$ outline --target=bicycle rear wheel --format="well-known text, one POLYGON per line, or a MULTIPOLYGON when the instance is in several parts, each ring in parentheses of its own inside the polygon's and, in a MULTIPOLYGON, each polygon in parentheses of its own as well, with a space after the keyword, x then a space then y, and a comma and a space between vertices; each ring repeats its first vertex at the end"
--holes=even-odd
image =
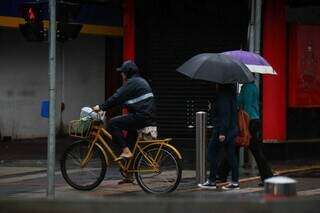
POLYGON ((81 162, 85 157, 89 151, 90 143, 87 141, 78 141, 68 147, 62 156, 60 164, 62 174, 67 183, 74 188, 80 190, 91 190, 98 186, 103 180, 105 176, 106 170, 106 160, 101 150, 96 146, 93 147, 91 154, 91 156, 86 164, 81 168, 81 162))
POLYGON ((164 193, 168 193, 174 191, 180 183, 182 170, 182 160, 177 157, 175 152, 170 147, 166 146, 160 149, 158 145, 145 149, 143 154, 140 153, 137 159, 136 168, 137 172, 135 173, 137 182, 143 190, 149 193, 159 194, 164 193))

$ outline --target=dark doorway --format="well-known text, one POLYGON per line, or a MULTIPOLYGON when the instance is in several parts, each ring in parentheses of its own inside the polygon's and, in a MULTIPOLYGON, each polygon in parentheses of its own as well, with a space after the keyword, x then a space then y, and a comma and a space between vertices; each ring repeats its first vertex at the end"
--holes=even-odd
POLYGON ((208 100, 212 99, 215 86, 211 83, 190 80, 175 71, 177 67, 185 61, 198 53, 211 52, 216 52, 239 49, 246 45, 246 38, 248 25, 249 11, 248 0, 242 0, 237 1, 229 0, 221 1, 207 0, 201 1, 191 0, 183 1, 161 0, 141 0, 136 2, 136 48, 137 61, 141 68, 144 75, 150 82, 156 97, 158 113, 158 123, 159 133, 161 137, 173 137, 177 143, 181 142, 184 147, 194 146, 195 124, 195 113, 198 111, 207 111, 208 100))

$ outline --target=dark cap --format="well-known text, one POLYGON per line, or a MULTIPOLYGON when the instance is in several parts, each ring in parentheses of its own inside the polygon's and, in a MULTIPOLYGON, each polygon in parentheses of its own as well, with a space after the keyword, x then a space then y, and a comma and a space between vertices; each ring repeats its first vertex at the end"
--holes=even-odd
POLYGON ((136 72, 138 71, 138 67, 137 66, 133 61, 129 60, 126 61, 122 63, 124 64, 120 65, 122 66, 116 69, 118 72, 122 72, 127 73, 132 72, 130 71, 136 72))

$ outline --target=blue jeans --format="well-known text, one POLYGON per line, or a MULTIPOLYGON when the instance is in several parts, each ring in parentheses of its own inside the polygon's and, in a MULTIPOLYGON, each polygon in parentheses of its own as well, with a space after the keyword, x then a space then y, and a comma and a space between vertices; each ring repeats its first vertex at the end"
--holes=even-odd
POLYGON ((218 171, 218 164, 220 155, 220 151, 224 148, 223 146, 225 146, 225 148, 227 152, 227 157, 229 164, 231 168, 232 178, 232 182, 234 183, 238 183, 239 179, 238 161, 235 150, 236 149, 235 140, 235 135, 233 134, 227 134, 226 137, 225 141, 221 142, 219 141, 218 134, 214 132, 211 137, 209 141, 208 148, 208 158, 210 165, 210 171, 209 180, 213 182, 217 181, 216 180, 216 176, 218 171))

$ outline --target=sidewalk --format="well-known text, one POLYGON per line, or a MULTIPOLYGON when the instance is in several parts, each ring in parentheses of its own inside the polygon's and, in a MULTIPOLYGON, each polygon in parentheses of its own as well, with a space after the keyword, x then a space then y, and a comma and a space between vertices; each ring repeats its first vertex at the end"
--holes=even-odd
MULTIPOLYGON (((35 178, 45 178, 46 176, 47 165, 46 152, 46 141, 42 139, 43 140, 19 141, 0 143, 0 183, 13 183, 19 181, 31 180, 35 178)), ((275 175, 289 175, 295 173, 310 171, 320 169, 320 162, 314 162, 291 161, 289 162, 273 162, 271 165, 275 175)), ((192 190, 195 188, 197 191, 195 176, 195 170, 194 165, 184 163, 182 179, 179 189, 192 190)), ((261 178, 258 175, 258 170, 249 168, 248 169, 240 168, 239 171, 241 184, 246 183, 250 183, 251 185, 256 187, 261 178)), ((56 175, 61 175, 59 161, 61 154, 66 147, 72 142, 65 138, 63 139, 58 139, 56 149, 56 175)), ((106 179, 111 180, 117 190, 119 189, 117 182, 122 178, 116 166, 112 165, 112 167, 107 169, 106 179)), ((184 162, 187 162, 194 161, 195 156, 189 156, 191 155, 182 157, 190 158, 184 162)), ((136 187, 139 192, 140 188, 136 187)))
POLYGON ((297 197, 276 201, 266 200, 264 196, 264 187, 256 187, 260 179, 256 170, 240 168, 240 190, 233 191, 213 190, 204 190, 197 187, 194 165, 188 164, 196 159, 191 152, 185 152, 183 157, 188 158, 184 166, 181 181, 176 191, 170 194, 159 196, 150 195, 141 190, 137 183, 119 185, 118 181, 122 178, 118 170, 114 165, 108 168, 104 181, 96 188, 90 191, 78 191, 69 186, 62 177, 59 167, 59 159, 62 152, 71 142, 66 139, 57 139, 57 157, 55 177, 55 200, 47 200, 46 140, 0 142, 0 213, 14 212, 51 213, 59 212, 63 213, 72 212, 84 213, 115 212, 151 212, 155 213, 184 212, 228 212, 235 212, 239 213, 246 212, 280 212, 284 213, 303 212, 319 212, 320 202, 320 162, 293 161, 287 162, 270 162, 276 175, 289 175, 298 181, 297 188, 297 197), (317 171, 310 176, 307 172, 317 171))
MULTIPOLYGON (((47 171, 45 165, 27 166, 15 165, 11 163, 9 164, 0 164, 0 197, 23 198, 46 198, 47 176, 47 171)), ((137 183, 131 184, 117 184, 122 178, 117 167, 113 166, 109 167, 104 180, 98 187, 91 191, 78 191, 69 186, 62 177, 58 165, 57 166, 55 176, 55 183, 56 196, 60 198, 79 198, 102 197, 125 195, 131 194, 138 195, 147 195, 141 189, 137 183)), ((175 193, 183 194, 192 192, 196 193, 203 190, 199 188, 198 189, 194 170, 183 170, 181 181, 178 188, 175 193)), ((264 188, 256 186, 260 180, 259 176, 250 175, 241 169, 240 185, 242 189, 237 193, 262 192, 264 188)), ((291 169, 289 168, 275 170, 275 174, 280 175, 296 175, 298 180, 301 176, 296 174, 311 172, 315 170, 320 172, 320 164, 317 165, 296 167, 291 169)), ((319 178, 306 182, 301 182, 299 187, 304 190, 318 189, 319 190, 315 193, 320 195, 320 179, 319 178)), ((220 187, 227 183, 222 183, 217 185, 220 187)))
MULTIPOLYGON (((14 197, 21 197, 25 196, 32 197, 45 197, 46 193, 47 163, 47 148, 45 139, 39 139, 37 140, 11 141, 7 142, 0 142, 0 186, 4 189, 0 195, 10 194, 14 197), (27 187, 21 191, 23 186, 29 183, 31 187, 27 187), (6 184, 11 186, 4 186, 6 184)), ((56 180, 57 192, 60 196, 67 197, 71 196, 80 197, 100 196, 101 195, 106 196, 117 195, 129 192, 141 192, 140 188, 137 184, 133 185, 124 184, 123 186, 116 183, 122 178, 117 167, 113 166, 108 169, 105 180, 98 188, 91 193, 84 193, 71 189, 65 182, 61 176, 59 165, 59 161, 61 154, 67 146, 73 142, 66 138, 59 138, 56 144, 56 180)), ((309 162, 305 161, 292 161, 288 162, 271 162, 271 166, 274 171, 275 175, 287 175, 316 170, 320 170, 320 162, 313 161, 309 162)), ((188 162, 195 162, 195 156, 192 155, 192 152, 185 152, 184 159, 183 172, 182 179, 177 191, 182 192, 190 192, 199 190, 196 183, 194 166, 188 162)), ((257 188, 257 185, 260 180, 257 169, 250 169, 240 168, 240 180, 241 186, 254 188, 253 191, 262 191, 264 188, 257 188)))
MULTIPOLYGON (((190 213, 229 212, 246 213, 255 212, 263 213, 272 212, 292 213, 305 212, 319 212, 320 202, 320 182, 319 178, 307 179, 297 178, 299 185, 297 186, 298 196, 280 200, 268 200, 263 195, 264 188, 256 186, 258 177, 241 178, 241 189, 234 191, 212 190, 204 190, 197 187, 195 179, 195 171, 191 170, 184 170, 182 179, 178 188, 174 193, 158 196, 151 195, 143 192, 137 184, 117 184, 120 178, 118 171, 113 167, 109 170, 104 181, 95 189, 90 191, 79 191, 72 188, 66 184, 58 170, 56 171, 55 180, 55 200, 46 200, 46 191, 47 185, 46 178, 46 168, 40 167, 2 167, 0 164, 0 171, 7 173, 0 176, 0 213, 7 213, 11 212, 20 213, 70 213, 128 212, 134 213, 149 212, 157 213, 186 212, 190 213)), ((286 169, 278 172, 290 172, 290 170, 286 169)), ((305 168, 301 167, 299 171, 305 171, 305 168)), ((314 167, 311 169, 320 168, 320 165, 314 167)), ((296 166, 295 172, 298 171, 296 166)))

